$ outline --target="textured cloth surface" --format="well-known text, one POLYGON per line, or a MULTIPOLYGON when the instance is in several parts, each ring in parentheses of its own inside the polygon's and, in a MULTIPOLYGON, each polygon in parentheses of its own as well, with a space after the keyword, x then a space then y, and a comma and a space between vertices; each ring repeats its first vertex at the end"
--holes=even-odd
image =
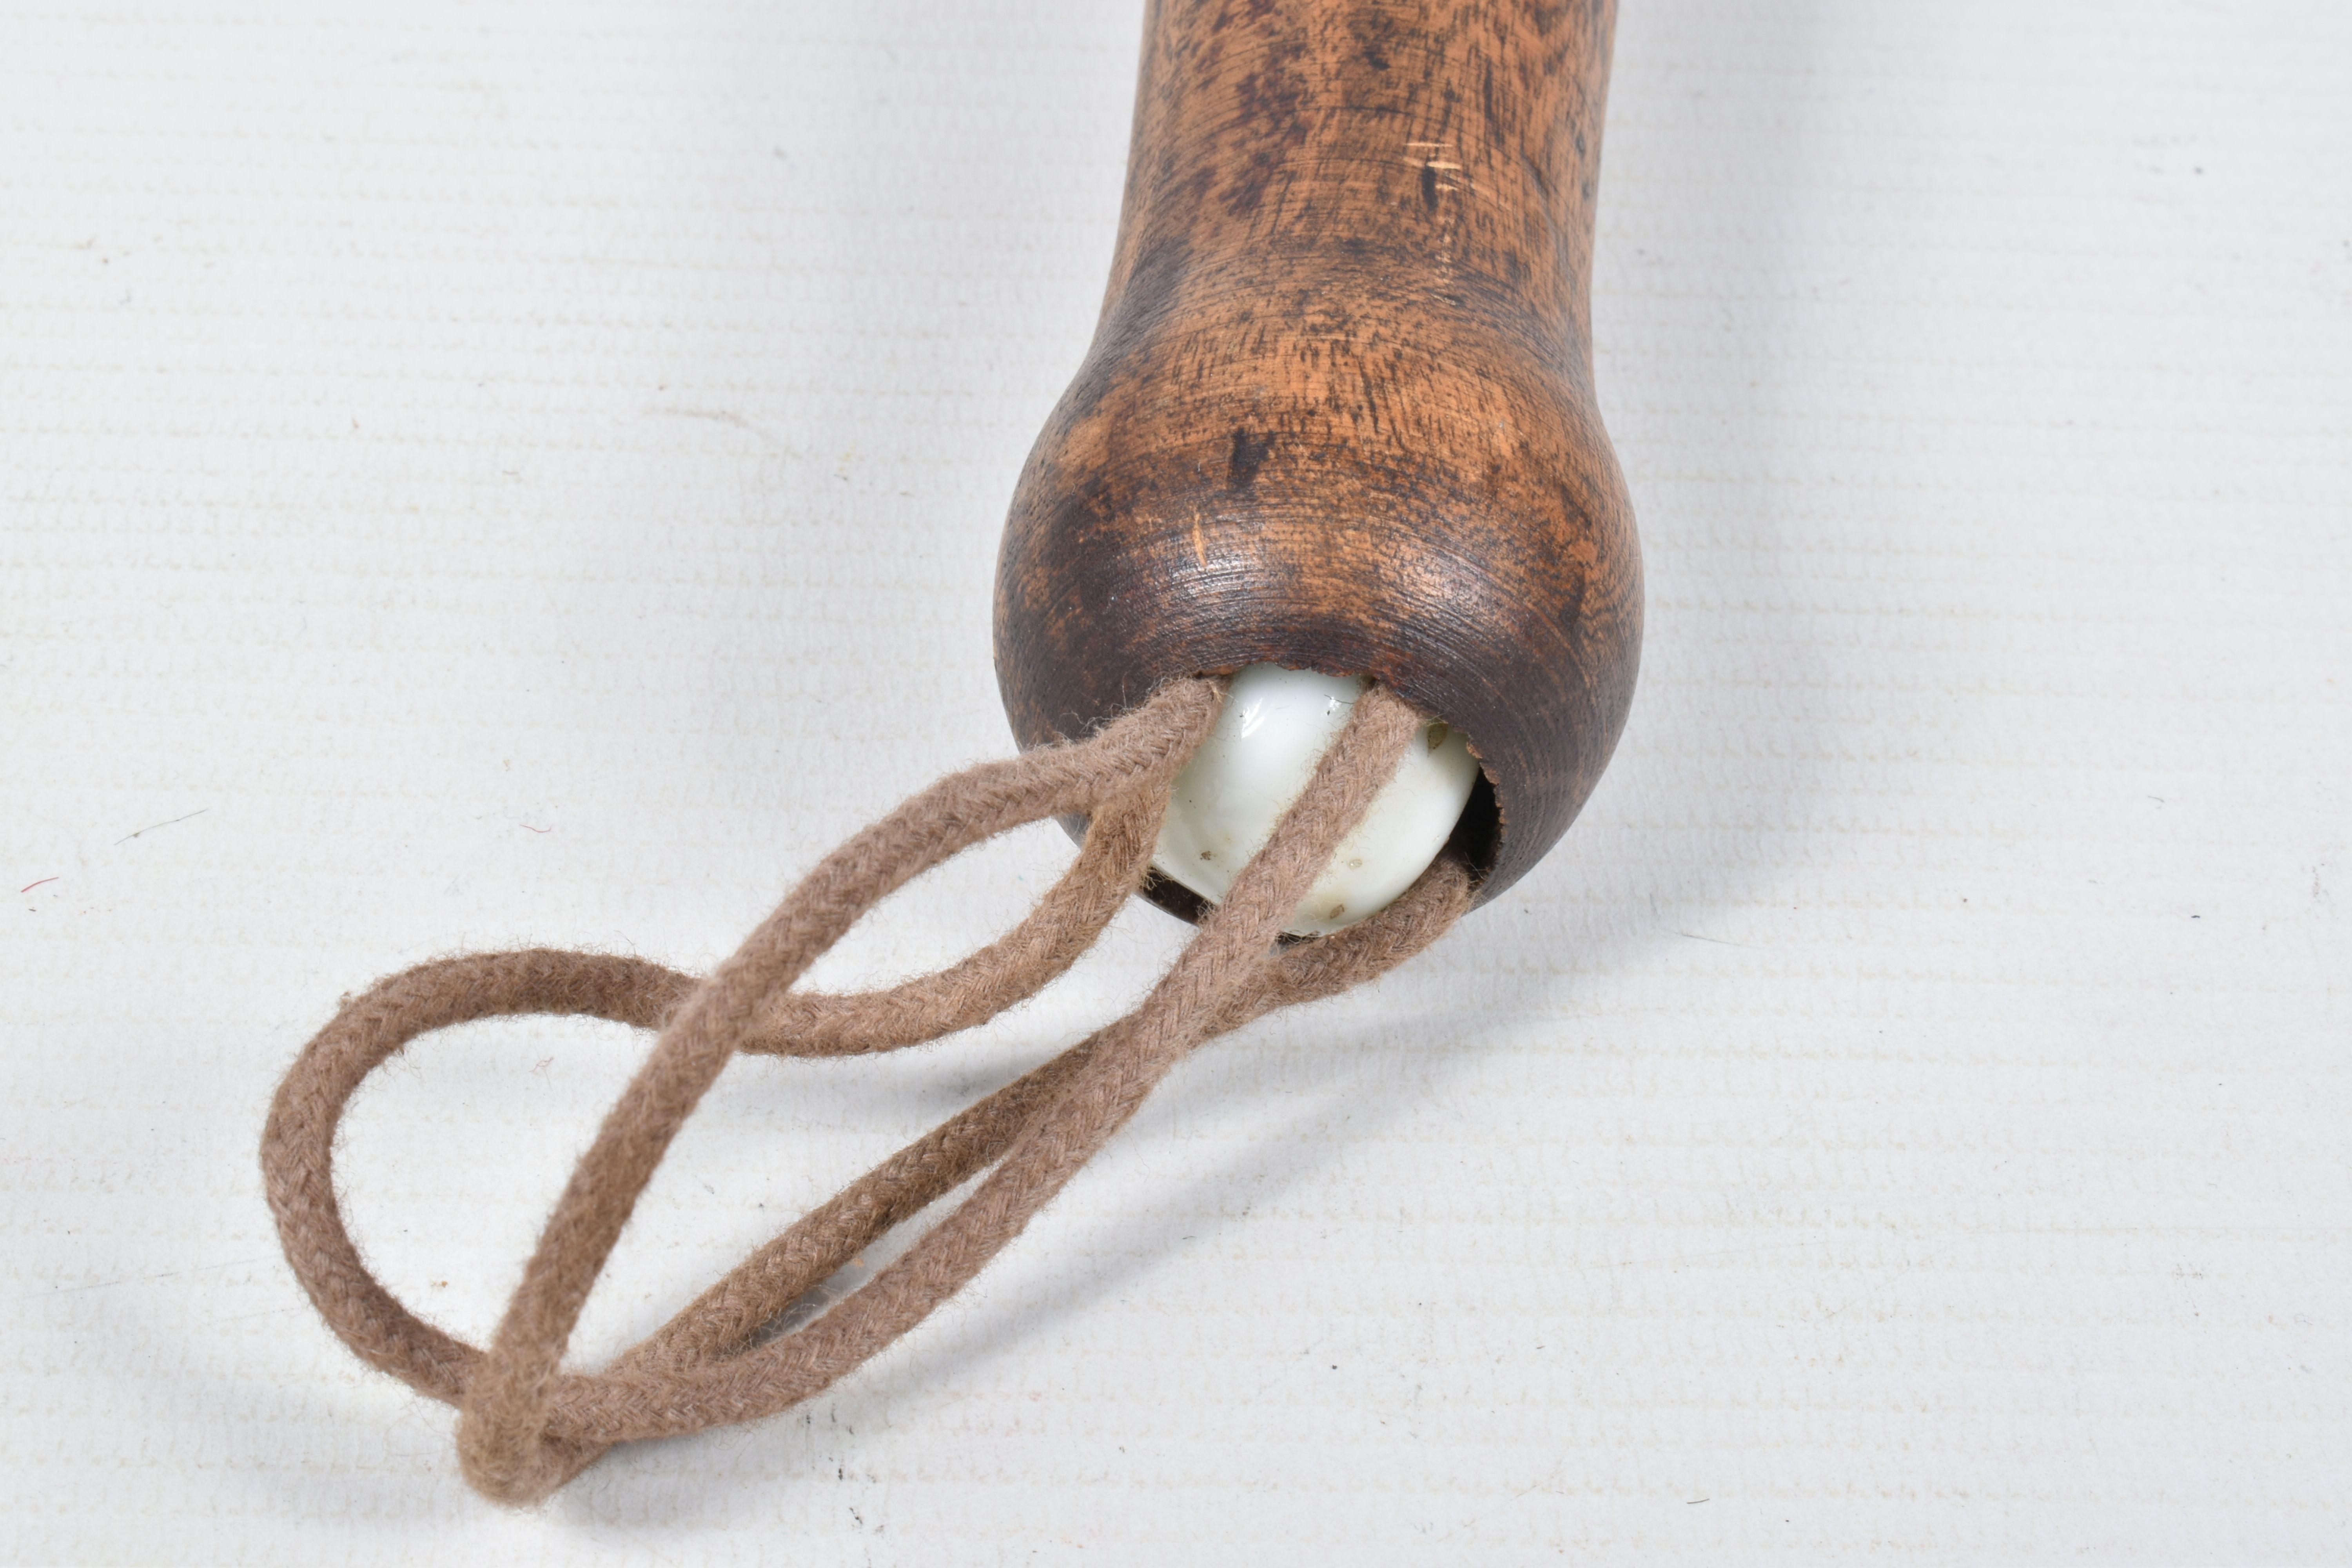
POLYGON ((772 1417, 820 1394, 918 1324, 965 1286, 1112 1137, 1177 1061, 1209 1039, 1265 1015, 1376 977, 1444 934, 1466 909, 1472 880, 1459 859, 1441 855, 1395 902, 1340 935, 1298 944, 1278 942, 1286 921, 1429 721, 1384 688, 1368 689, 1270 837, 1140 1006, 909 1145, 763 1245, 656 1332, 592 1374, 560 1370, 583 1309, 653 1174, 695 1110, 738 1053, 808 1057, 880 1052, 940 1038, 984 1022, 1062 974, 1141 885, 1172 781, 1216 718, 1223 681, 1175 681, 1097 735, 970 769, 936 783, 829 854, 709 977, 698 980, 637 958, 549 949, 467 955, 412 966, 346 1002, 279 1085, 261 1144, 261 1168, 286 1258, 330 1328, 368 1363, 460 1410, 457 1447, 467 1481, 492 1501, 541 1503, 615 1444, 772 1417), (651 1051, 572 1173, 488 1347, 467 1346, 420 1319, 367 1269, 341 1217, 331 1158, 343 1110, 369 1074, 418 1038, 470 1022, 509 1016, 593 1017, 659 1031, 651 1051), (1029 822, 1079 815, 1092 819, 1075 866, 1011 934, 945 969, 883 990, 829 994, 792 988, 876 903, 963 849, 1029 822), (933 1202, 985 1171, 971 1196, 915 1237, 886 1270, 829 1304, 822 1289, 848 1262, 933 1202), (788 1321, 804 1303, 823 1315, 795 1327, 788 1321), (832 1026, 794 1028, 809 1014, 832 1026))
MULTIPOLYGON (((537 1515, 495 1511, 457 1479, 447 1410, 351 1361, 279 1258, 252 1152, 278 1077, 360 981, 454 950, 579 944, 705 971, 832 845, 937 775, 1005 752, 986 645, 990 569, 1015 471, 1091 331, 1116 219, 1140 7, 1089 0, 747 5, 82 6, 22 3, 0 21, 0 1043, 7 1110, 0 1163, 0 1559, 281 1562, 936 1561, 2342 1562, 2352 1551, 2352 9, 2313 4, 1623 4, 1602 182, 1594 315, 1600 390, 1643 522, 1650 600, 1643 682, 1619 758, 1559 852, 1443 944, 1359 994, 1266 1020, 1199 1052, 971 1291, 808 1408, 764 1425, 615 1453, 537 1515)), ((742 1061, 726 1072, 644 1196, 573 1340, 584 1365, 641 1339, 796 1213, 1141 997, 1186 932, 1138 907, 1053 992, 965 1039, 869 1063, 742 1061)), ((435 1037, 368 1082, 339 1162, 358 1244, 403 1299, 469 1342, 487 1339, 572 1165, 644 1054, 644 1036, 608 1024, 503 1021, 435 1037)), ((950 864, 880 910, 813 977, 843 989, 935 969, 1010 925, 1071 858, 1044 826, 950 864)))

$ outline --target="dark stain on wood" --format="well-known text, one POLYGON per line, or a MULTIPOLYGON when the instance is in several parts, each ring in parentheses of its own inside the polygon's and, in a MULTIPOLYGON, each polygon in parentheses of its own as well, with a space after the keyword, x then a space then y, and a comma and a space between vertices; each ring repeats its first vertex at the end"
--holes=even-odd
POLYGON ((1226 490, 1230 493, 1246 492, 1254 487, 1257 475, 1270 451, 1269 443, 1243 428, 1237 428, 1234 433, 1228 466, 1226 490))
MULTIPOLYGON (((1630 506, 1592 395, 1588 313, 1592 205, 1614 7, 1606 0, 1546 7, 1496 1, 1151 0, 1118 250, 1094 344, 1024 467, 1000 553, 994 647, 1007 711, 1024 746, 1087 732, 1168 678, 1265 662, 1378 678, 1465 734, 1486 773, 1454 837, 1491 899, 1552 847, 1589 795, 1621 731, 1639 660, 1641 574, 1630 506)), ((1161 888, 1158 901, 1194 916, 1199 904, 1161 888)))

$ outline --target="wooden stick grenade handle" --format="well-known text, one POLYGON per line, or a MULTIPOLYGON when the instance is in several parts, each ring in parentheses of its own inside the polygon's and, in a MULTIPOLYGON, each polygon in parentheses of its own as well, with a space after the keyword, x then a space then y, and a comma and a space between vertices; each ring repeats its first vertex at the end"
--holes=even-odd
POLYGON ((1614 3, 1540 5, 1516 0, 1150 0, 1120 232, 1105 306, 1089 354, 1026 463, 1003 540, 994 648, 1004 704, 1022 745, 1083 735, 1171 678, 1265 663, 1374 677, 1465 734, 1486 774, 1454 836, 1490 899, 1528 869, 1562 834, 1591 790, 1622 730, 1638 663, 1642 578, 1629 502, 1593 398, 1588 319, 1591 224, 1614 3))

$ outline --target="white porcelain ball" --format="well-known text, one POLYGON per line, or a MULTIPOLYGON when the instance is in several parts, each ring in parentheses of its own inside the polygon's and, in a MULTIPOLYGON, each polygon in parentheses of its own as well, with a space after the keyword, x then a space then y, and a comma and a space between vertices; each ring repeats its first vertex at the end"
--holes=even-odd
MULTIPOLYGON (((1282 814, 1303 791, 1318 761, 1343 726, 1366 681, 1265 665, 1249 667, 1234 678, 1223 711, 1208 739, 1176 780, 1152 863, 1164 874, 1213 903, 1222 901, 1242 867, 1266 843, 1282 814)), ((1289 930, 1303 935, 1328 934, 1383 910, 1408 888, 1444 847, 1468 800, 1479 772, 1460 734, 1433 722, 1300 904, 1289 930)))

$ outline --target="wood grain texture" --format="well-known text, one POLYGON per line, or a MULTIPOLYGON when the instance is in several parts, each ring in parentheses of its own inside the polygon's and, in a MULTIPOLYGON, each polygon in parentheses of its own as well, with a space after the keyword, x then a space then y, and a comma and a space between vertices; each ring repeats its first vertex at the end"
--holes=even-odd
MULTIPOLYGON (((1023 746, 1084 734, 1171 678, 1264 662, 1375 677, 1465 733, 1487 776, 1455 837, 1490 899, 1528 869, 1563 833, 1597 781, 1622 729, 1637 668, 1643 593, 1632 511, 1592 395, 1588 301, 1592 220, 1613 5, 1151 0, 1119 238, 1095 342, 1025 466, 1004 535, 996 588, 995 658, 1007 712, 1023 746)), ((1154 895, 1181 913, 1196 907, 1165 888, 1154 895)))

